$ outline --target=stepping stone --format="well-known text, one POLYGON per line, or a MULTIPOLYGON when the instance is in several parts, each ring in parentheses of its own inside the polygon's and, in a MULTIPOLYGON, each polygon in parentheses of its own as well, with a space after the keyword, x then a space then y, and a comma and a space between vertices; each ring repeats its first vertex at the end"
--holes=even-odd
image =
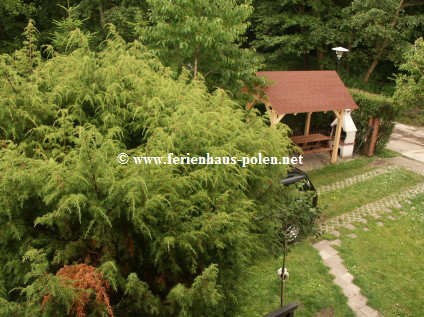
POLYGON ((377 219, 381 218, 381 216, 377 214, 372 214, 372 218, 373 216, 376 220, 377 219))
POLYGON ((328 246, 329 244, 327 240, 322 240, 318 242, 313 245, 313 247, 317 249, 318 250, 322 250, 323 248, 328 246))
POLYGON ((377 222, 377 224, 376 222, 377 226, 382 227, 384 226, 384 223, 382 222, 377 222))
POLYGON ((364 231, 369 232, 371 230, 369 228, 365 227, 363 229, 364 231))
POLYGON ((394 208, 399 209, 403 207, 399 204, 397 204, 393 206, 394 208))
POLYGON ((378 317, 380 316, 378 312, 378 311, 375 310, 368 306, 364 306, 358 311, 364 315, 362 316, 373 317, 378 317))
POLYGON ((382 211, 386 213, 390 213, 393 211, 389 208, 387 208, 382 211))
POLYGON ((355 226, 351 224, 347 224, 346 226, 345 224, 345 228, 349 229, 350 230, 354 230, 357 228, 355 226))
POLYGON ((325 265, 331 268, 336 267, 338 265, 342 265, 343 260, 341 258, 339 255, 336 255, 332 256, 326 260, 323 261, 325 265))
POLYGON ((355 234, 354 233, 347 235, 351 238, 355 238, 359 237, 355 234))
POLYGON ((358 219, 358 221, 362 223, 367 223, 367 220, 363 218, 358 219))
POLYGON ((334 245, 338 246, 341 246, 341 240, 337 239, 337 240, 330 241, 329 243, 332 247, 334 245))
POLYGON ((349 283, 353 283, 352 282, 354 278, 354 276, 348 272, 345 273, 339 277, 349 283))
MULTIPOLYGON (((336 279, 340 278, 343 275, 348 272, 346 268, 343 264, 338 264, 336 265, 330 269, 330 273, 336 277, 336 279)), ((342 284, 346 282, 343 279, 342 284)))
POLYGON ((360 294, 356 294, 358 295, 351 296, 348 300, 348 304, 353 310, 358 311, 364 307, 365 307, 367 302, 367 298, 360 294))
POLYGON ((329 233, 337 237, 340 237, 341 233, 339 231, 335 230, 334 230, 329 233))
POLYGON ((402 211, 401 210, 400 214, 404 215, 408 214, 406 212, 402 211))
POLYGON ((388 216, 387 219, 392 220, 396 220, 396 218, 392 216, 388 216))

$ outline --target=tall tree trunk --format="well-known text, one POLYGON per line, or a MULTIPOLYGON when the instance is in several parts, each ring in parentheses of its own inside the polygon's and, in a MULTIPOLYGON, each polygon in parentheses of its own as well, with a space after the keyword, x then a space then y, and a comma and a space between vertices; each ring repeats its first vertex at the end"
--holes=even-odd
POLYGON ((378 64, 379 63, 379 59, 374 59, 372 63, 368 69, 363 79, 363 83, 367 83, 371 75, 375 68, 378 64))
MULTIPOLYGON (((379 48, 375 57, 372 63, 368 69, 364 77, 363 78, 363 83, 367 83, 373 71, 380 61, 389 43, 388 38, 385 38, 381 44, 381 42, 377 42, 376 47, 380 47, 379 48)), ((404 0, 400 0, 399 6, 396 11, 393 19, 390 26, 392 29, 396 26, 399 16, 400 12, 404 5, 404 0)))
POLYGON ((105 17, 103 7, 102 0, 100 0, 99 3, 98 7, 100 20, 100 24, 102 28, 105 26, 105 17))

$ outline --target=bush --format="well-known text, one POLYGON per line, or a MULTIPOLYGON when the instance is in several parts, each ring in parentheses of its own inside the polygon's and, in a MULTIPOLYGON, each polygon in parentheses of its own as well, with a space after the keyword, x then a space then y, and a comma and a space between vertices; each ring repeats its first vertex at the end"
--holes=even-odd
POLYGON ((359 108, 352 112, 353 119, 358 130, 356 136, 356 144, 361 147, 365 144, 364 139, 366 138, 369 127, 369 123, 370 117, 380 118, 381 122, 378 134, 376 146, 376 151, 383 149, 389 140, 389 139, 394 127, 394 120, 396 119, 399 112, 399 107, 393 103, 393 99, 385 96, 373 94, 368 92, 356 89, 349 89, 349 91, 359 108))
POLYGON ((237 294, 235 287, 239 273, 260 253, 278 243, 286 191, 279 181, 286 175, 287 165, 250 165, 244 168, 239 165, 120 165, 116 160, 117 154, 125 152, 132 156, 162 156, 166 154, 198 156, 253 156, 260 152, 265 156, 287 156, 291 144, 284 124, 271 129, 257 114, 249 114, 251 120, 246 123, 246 113, 220 89, 211 95, 201 80, 191 80, 185 71, 178 79, 139 43, 127 43, 112 30, 99 52, 93 52, 85 35, 78 31, 66 35, 68 51, 58 53, 49 48, 52 59, 33 63, 34 49, 1 58, 3 75, 0 79, 0 224, 0 316, 64 316, 77 309, 79 315, 154 316, 229 316, 237 294))

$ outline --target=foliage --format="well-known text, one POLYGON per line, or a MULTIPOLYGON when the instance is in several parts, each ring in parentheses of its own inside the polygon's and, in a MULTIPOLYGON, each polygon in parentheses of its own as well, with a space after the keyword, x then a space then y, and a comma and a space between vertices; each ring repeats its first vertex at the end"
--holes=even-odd
POLYGON ((75 46, 67 53, 53 52, 51 59, 31 64, 28 55, 18 52, 12 56, 1 56, 2 74, 0 81, 0 238, 0 311, 8 315, 25 316, 65 316, 75 307, 80 292, 63 284, 62 272, 72 268, 90 268, 84 276, 95 276, 95 284, 84 282, 84 290, 95 293, 97 285, 111 285, 107 295, 102 290, 103 308, 84 297, 86 316, 96 316, 107 311, 109 303, 116 315, 159 316, 229 316, 237 294, 236 282, 240 272, 254 257, 278 244, 278 233, 286 211, 284 207, 286 192, 280 182, 286 173, 286 165, 250 165, 244 168, 239 165, 157 165, 117 164, 116 155, 124 152, 131 156, 162 156, 172 152, 176 156, 252 156, 262 152, 264 156, 286 157, 291 147, 285 125, 270 128, 262 118, 254 113, 247 114, 220 89, 210 94, 202 80, 192 81, 186 70, 177 78, 138 42, 126 43, 111 25, 108 37, 98 52, 92 51, 85 35, 77 30, 70 32, 67 39, 83 38, 88 45, 75 46), (43 298, 48 294, 52 295, 42 307, 43 298), (28 65, 32 65, 31 72, 24 71, 28 65))
MULTIPOLYGON (((70 312, 78 317, 82 317, 86 316, 85 307, 92 301, 91 296, 91 291, 95 296, 95 302, 105 307, 108 315, 112 317, 114 316, 112 309, 109 303, 109 297, 107 293, 109 288, 109 284, 107 280, 104 280, 100 273, 97 273, 95 267, 83 264, 68 266, 66 265, 57 272, 56 276, 60 277, 60 281, 64 287, 71 287, 76 295, 71 307, 70 312)), ((42 304, 42 310, 54 300, 54 296, 50 293, 44 296, 42 304)))
POLYGON ((399 67, 404 73, 397 76, 396 81, 396 92, 394 97, 396 102, 399 103, 405 112, 417 112, 423 115, 424 111, 424 42, 423 38, 420 38, 415 41, 415 46, 405 55, 405 62, 399 67))
POLYGON ((344 10, 349 18, 346 23, 346 28, 355 35, 351 39, 351 47, 356 49, 356 51, 367 51, 365 55, 362 54, 361 58, 368 60, 369 66, 362 80, 366 83, 369 79, 376 66, 383 60, 389 59, 395 62, 400 60, 404 48, 414 35, 415 31, 420 29, 424 20, 424 15, 415 9, 416 4, 414 1, 402 0, 374 1, 376 0, 353 0, 350 6, 344 10))
POLYGON ((295 0, 274 1, 270 0, 262 1, 254 1, 254 4, 256 9, 253 18, 253 30, 255 38, 252 44, 263 52, 270 52, 269 60, 277 60, 289 54, 295 54, 299 56, 305 56, 308 64, 309 55, 316 51, 319 66, 322 70, 325 66, 324 56, 327 50, 327 44, 336 43, 340 38, 338 27, 339 21, 341 17, 341 8, 342 2, 309 0, 300 2, 295 0))
POLYGON ((364 145, 364 140, 367 136, 369 129, 369 123, 370 117, 380 118, 381 122, 378 133, 376 146, 376 150, 383 149, 389 140, 389 139, 394 127, 394 120, 396 119, 400 109, 398 105, 394 103, 392 98, 386 97, 355 89, 349 89, 349 91, 355 101, 360 108, 352 112, 353 119, 358 130, 356 136, 356 142, 357 146, 364 145))
POLYGON ((157 0, 147 0, 150 7, 149 17, 151 24, 148 28, 142 28, 140 32, 145 42, 149 44, 150 49, 155 50, 163 63, 179 73, 182 68, 190 69, 193 78, 197 78, 197 73, 201 72, 209 87, 219 87, 238 92, 245 83, 255 79, 255 72, 260 64, 260 60, 253 50, 241 47, 243 36, 248 26, 247 20, 253 10, 249 0, 238 1, 232 0, 218 0, 208 1, 206 5, 204 0, 183 0, 179 1, 157 0))

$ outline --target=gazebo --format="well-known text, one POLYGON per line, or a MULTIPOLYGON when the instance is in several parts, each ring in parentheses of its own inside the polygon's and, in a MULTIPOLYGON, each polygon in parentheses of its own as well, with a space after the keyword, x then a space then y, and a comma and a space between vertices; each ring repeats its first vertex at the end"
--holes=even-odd
POLYGON ((359 108, 356 104, 341 80, 336 71, 262 71, 257 73, 257 76, 262 76, 275 83, 265 87, 258 87, 253 94, 254 100, 246 104, 246 110, 249 111, 256 103, 263 103, 270 117, 271 125, 278 124, 286 114, 291 114, 306 113, 306 120, 305 124, 304 135, 300 136, 292 137, 293 142, 301 146, 304 150, 304 154, 331 151, 331 163, 335 163, 337 159, 343 120, 344 110, 349 109, 353 110, 359 108), (308 146, 308 143, 318 144, 321 142, 331 140, 331 137, 320 134, 309 134, 311 118, 313 112, 326 112, 332 111, 338 119, 332 149, 329 147, 314 147, 308 146))

